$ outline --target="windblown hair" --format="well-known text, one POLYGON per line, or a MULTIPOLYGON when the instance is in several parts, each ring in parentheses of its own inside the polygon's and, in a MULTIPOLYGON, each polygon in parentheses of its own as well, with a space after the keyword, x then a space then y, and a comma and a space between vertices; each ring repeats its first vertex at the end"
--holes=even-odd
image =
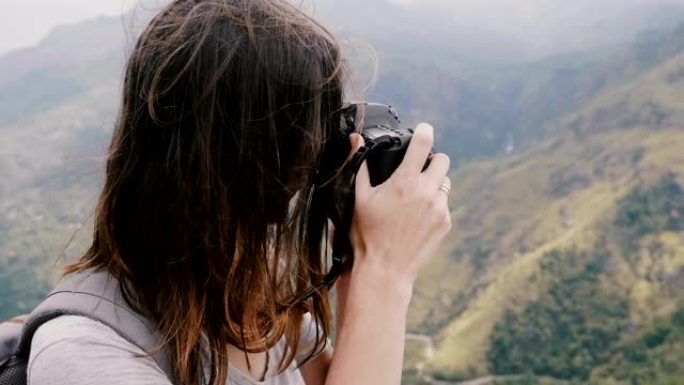
POLYGON ((321 331, 318 336, 319 348, 330 332, 330 308, 325 289, 300 307, 287 307, 290 301, 325 275, 322 248, 325 230, 323 214, 310 211, 306 202, 326 140, 339 125, 346 71, 337 42, 330 33, 286 0, 175 0, 152 19, 136 43, 127 63, 123 87, 123 98, 107 160, 105 184, 96 209, 93 244, 79 262, 68 267, 66 273, 95 268, 106 268, 116 277, 129 304, 155 322, 174 370, 175 384, 225 384, 228 370, 227 343, 249 352, 263 352, 284 337, 289 348, 279 365, 281 371, 293 362, 304 312, 311 312, 321 331), (202 367, 211 367, 210 377, 206 379, 202 367))

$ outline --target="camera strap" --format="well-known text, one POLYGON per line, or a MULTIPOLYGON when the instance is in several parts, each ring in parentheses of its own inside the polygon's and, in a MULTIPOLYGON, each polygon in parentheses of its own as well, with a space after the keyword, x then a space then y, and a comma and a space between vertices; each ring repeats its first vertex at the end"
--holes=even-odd
MULTIPOLYGON (((353 218, 355 194, 354 193, 356 176, 360 168, 363 163, 378 145, 378 142, 372 141, 366 145, 362 146, 351 158, 343 169, 340 176, 341 180, 347 181, 350 183, 344 183, 342 187, 335 188, 334 195, 334 201, 341 203, 341 210, 339 211, 332 209, 330 213, 330 218, 335 226, 335 236, 333 240, 332 253, 332 264, 328 272, 323 279, 321 283, 309 289, 296 299, 292 304, 292 307, 304 301, 319 291, 325 288, 330 289, 351 261, 346 260, 346 257, 352 257, 351 245, 348 236, 353 218)), ((312 187, 312 194, 315 194, 316 186, 312 187)))

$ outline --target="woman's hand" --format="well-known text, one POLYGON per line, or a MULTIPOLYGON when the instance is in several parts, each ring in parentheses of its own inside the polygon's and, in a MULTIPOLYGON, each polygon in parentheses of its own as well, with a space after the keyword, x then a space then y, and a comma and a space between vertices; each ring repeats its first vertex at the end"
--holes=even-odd
MULTIPOLYGON (((343 320, 338 325, 336 346, 326 378, 325 385, 367 384, 380 385, 400 385, 401 379, 407 311, 414 282, 421 268, 428 260, 451 227, 448 203, 449 180, 446 176, 449 168, 449 158, 443 154, 434 155, 427 170, 421 171, 433 145, 433 130, 430 125, 422 124, 417 127, 402 164, 386 182, 371 188, 367 167, 364 163, 356 178, 356 200, 350 235, 354 253, 354 260, 351 274, 339 278, 337 285, 338 294, 343 293, 343 310, 337 314, 343 320)), ((352 137, 352 148, 357 148, 362 141, 359 135, 352 137)))
MULTIPOLYGON (((403 161, 390 178, 385 183, 371 188, 367 165, 363 164, 356 178, 356 197, 354 214, 350 234, 350 238, 354 251, 354 270, 369 267, 373 270, 388 274, 391 280, 398 280, 412 286, 420 270, 424 266, 451 228, 451 219, 448 207, 448 191, 452 187, 447 176, 450 163, 449 158, 444 154, 434 154, 426 171, 421 171, 433 146, 433 127, 425 122, 417 126, 403 161)), ((357 143, 363 139, 359 136, 352 139, 353 147, 360 147, 357 143)))

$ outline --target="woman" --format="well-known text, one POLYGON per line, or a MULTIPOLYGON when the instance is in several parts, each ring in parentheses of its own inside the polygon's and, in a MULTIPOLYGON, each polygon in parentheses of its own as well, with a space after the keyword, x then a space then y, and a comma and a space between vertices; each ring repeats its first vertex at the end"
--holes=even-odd
MULTIPOLYGON (((309 212, 307 195, 315 180, 324 145, 339 126, 346 72, 336 40, 319 25, 284 0, 176 0, 155 17, 141 35, 126 65, 122 103, 108 157, 105 184, 97 207, 93 245, 67 272, 104 269, 117 279, 128 304, 154 323, 173 370, 167 377, 147 352, 143 352, 103 324, 79 316, 63 316, 41 325, 33 340, 28 374, 30 384, 185 384, 268 383, 291 384, 400 384, 406 314, 417 273, 449 230, 447 156, 434 154, 427 170, 420 172, 434 140, 431 126, 419 124, 402 164, 387 182, 371 188, 365 164, 357 174, 354 218, 349 236, 354 254, 353 267, 338 280, 337 338, 334 351, 327 342, 332 320, 325 289, 296 307, 291 301, 323 278, 322 249, 324 229, 310 224, 325 222, 325 213, 309 212)), ((352 152, 364 145, 359 134, 351 134, 352 152)))

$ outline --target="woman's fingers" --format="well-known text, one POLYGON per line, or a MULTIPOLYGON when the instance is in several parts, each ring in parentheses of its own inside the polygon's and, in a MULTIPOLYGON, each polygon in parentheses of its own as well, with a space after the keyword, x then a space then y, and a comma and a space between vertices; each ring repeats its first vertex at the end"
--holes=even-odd
POLYGON ((397 170, 397 174, 403 175, 405 177, 417 177, 421 172, 426 161, 432 150, 434 138, 434 128, 429 124, 425 123, 421 123, 417 125, 403 160, 397 170))
POLYGON ((451 190, 451 180, 445 176, 442 180, 438 187, 435 210, 436 219, 436 223, 435 225, 439 233, 445 234, 451 230, 451 214, 448 206, 451 190))
POLYGON ((351 150, 348 156, 347 161, 349 161, 360 148, 364 146, 365 142, 363 138, 360 134, 356 133, 353 133, 349 135, 349 139, 351 144, 351 150))
POLYGON ((370 179, 368 167, 366 160, 361 165, 356 175, 355 184, 355 193, 357 200, 364 200, 368 195, 372 189, 370 179))
MULTIPOLYGON (((355 192, 357 196, 366 194, 367 190, 371 190, 370 182, 370 178, 367 164, 364 160, 356 176, 356 183, 355 192)), ((347 161, 351 160, 354 155, 359 149, 365 145, 365 141, 361 135, 357 133, 353 133, 349 136, 351 144, 351 150, 349 155, 347 161)))
POLYGON ((448 209, 448 204, 451 192, 451 180, 445 176, 442 180, 438 187, 438 201, 440 202, 440 206, 448 209))
POLYGON ((423 172, 423 176, 426 180, 427 184, 437 187, 441 182, 442 184, 444 178, 447 174, 449 170, 450 164, 450 159, 447 155, 442 153, 439 153, 432 156, 430 163, 427 169, 423 172))

